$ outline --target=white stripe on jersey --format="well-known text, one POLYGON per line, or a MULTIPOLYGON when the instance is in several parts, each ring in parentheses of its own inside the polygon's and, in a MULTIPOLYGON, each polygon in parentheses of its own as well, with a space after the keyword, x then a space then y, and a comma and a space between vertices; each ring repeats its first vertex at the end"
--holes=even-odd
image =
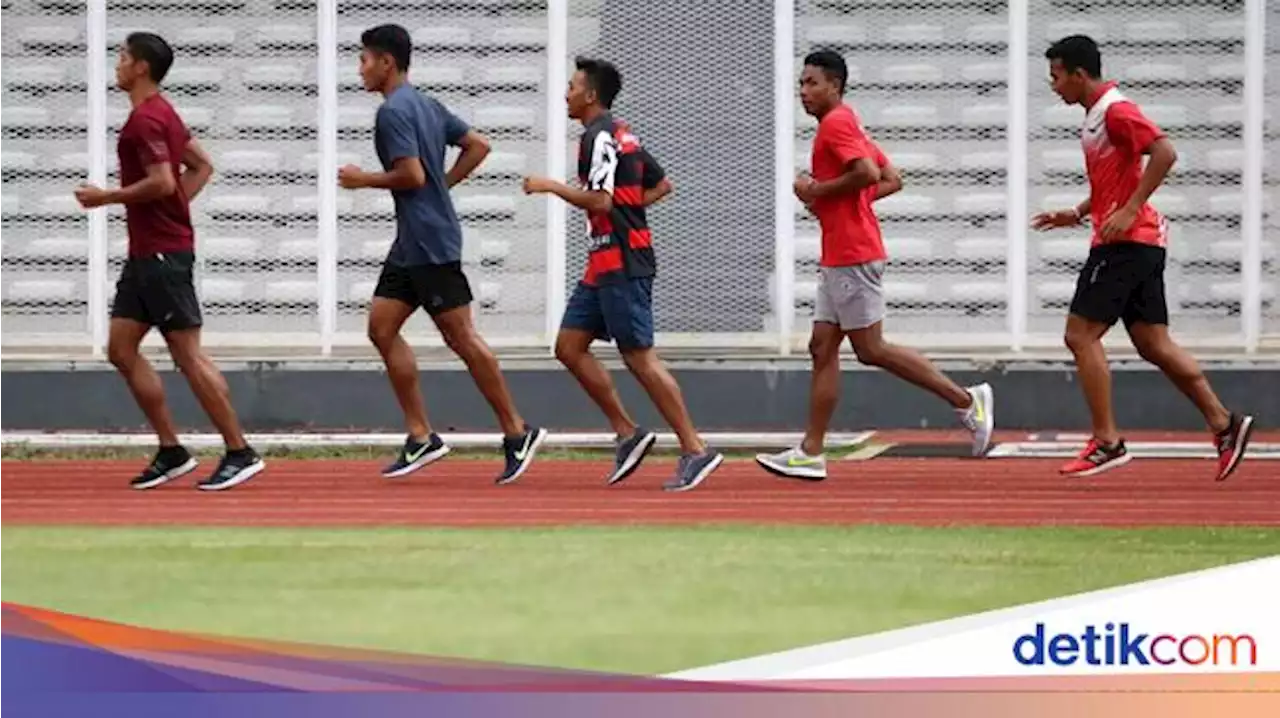
POLYGON ((618 160, 617 146, 612 136, 606 130, 596 133, 593 146, 591 167, 588 177, 588 189, 594 191, 604 191, 613 194, 618 160))

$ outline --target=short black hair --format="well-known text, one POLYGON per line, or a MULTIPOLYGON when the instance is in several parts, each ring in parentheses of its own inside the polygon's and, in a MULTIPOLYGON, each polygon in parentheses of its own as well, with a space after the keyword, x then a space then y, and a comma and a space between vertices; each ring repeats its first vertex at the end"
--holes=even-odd
POLYGON ((361 34, 361 43, 364 48, 377 52, 391 55, 395 62, 398 70, 402 72, 407 71, 410 65, 412 50, 412 40, 410 34, 404 27, 394 24, 385 24, 368 29, 361 34))
POLYGON ((126 37, 125 47, 129 55, 136 61, 144 61, 148 64, 150 79, 157 84, 162 81, 173 64, 174 58, 173 50, 163 38, 156 34, 148 32, 133 32, 126 37))
POLYGON ((846 62, 841 54, 832 50, 820 50, 809 53, 804 59, 804 65, 820 68, 829 79, 837 81, 842 95, 847 85, 848 75, 848 70, 846 62))
POLYGON ((1046 60, 1058 60, 1069 73, 1079 69, 1083 70, 1091 78, 1100 79, 1102 75, 1101 55, 1097 44, 1091 37, 1083 35, 1072 35, 1061 39, 1052 45, 1045 53, 1046 60))
POLYGON ((608 61, 583 57, 576 57, 575 66, 577 70, 583 72, 589 85, 595 92, 602 106, 606 108, 611 108, 614 100, 622 88, 622 78, 618 69, 608 61))

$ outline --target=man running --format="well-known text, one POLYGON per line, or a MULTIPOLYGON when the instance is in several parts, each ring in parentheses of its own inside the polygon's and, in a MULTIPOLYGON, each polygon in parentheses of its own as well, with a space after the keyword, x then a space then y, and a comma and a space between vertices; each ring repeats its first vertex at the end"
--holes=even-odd
POLYGON ((148 32, 130 33, 118 55, 116 85, 128 95, 133 108, 118 138, 120 188, 109 190, 85 184, 75 190, 76 199, 86 210, 116 203, 125 205, 129 255, 118 281, 112 307, 108 343, 108 358, 127 382, 132 395, 159 438, 159 449, 152 461, 130 484, 136 489, 152 489, 196 470, 199 462, 179 442, 159 375, 138 348, 153 326, 161 332, 175 365, 182 371, 198 401, 223 438, 227 451, 212 475, 197 484, 198 489, 210 491, 226 490, 247 481, 266 467, 261 457, 247 444, 231 402, 229 388, 223 376, 201 346, 202 313, 194 285, 194 237, 189 204, 205 186, 213 173, 210 157, 190 133, 159 87, 174 62, 173 50, 163 38, 148 32))
POLYGON ((1079 275, 1066 324, 1064 341, 1076 360, 1077 372, 1091 415, 1093 436, 1079 456, 1060 468, 1063 475, 1084 478, 1122 465, 1131 460, 1115 422, 1112 406, 1111 375, 1101 338, 1121 319, 1139 355, 1159 368, 1196 406, 1207 421, 1219 456, 1216 480, 1224 480, 1235 470, 1245 453, 1253 426, 1253 417, 1227 411, 1213 391, 1195 359, 1169 336, 1164 277, 1168 233, 1166 219, 1147 202, 1178 158, 1172 142, 1113 82, 1103 81, 1100 50, 1088 36, 1068 36, 1047 49, 1052 87, 1065 103, 1081 105, 1085 111, 1081 137, 1091 195, 1076 207, 1037 214, 1031 224, 1037 230, 1081 225, 1088 217, 1093 226, 1089 256, 1079 275))
POLYGON ((511 483, 526 471, 547 434, 546 429, 527 425, 516 410, 495 356, 474 326, 471 310, 472 293, 461 263, 462 232, 448 191, 474 171, 489 153, 489 141, 437 101, 418 92, 407 78, 413 44, 408 31, 397 25, 382 25, 363 32, 360 71, 365 89, 385 96, 376 116, 375 144, 384 172, 367 172, 349 164, 339 170, 339 184, 346 189, 373 188, 390 190, 395 202, 398 231, 375 288, 368 325, 369 337, 382 356, 395 394, 407 421, 408 437, 396 460, 383 470, 383 477, 402 477, 444 457, 451 449, 430 426, 419 387, 417 361, 411 348, 399 333, 404 323, 419 308, 425 309, 451 350, 464 361, 477 386, 497 416, 504 438, 505 467, 495 483, 511 483), (461 153, 448 173, 443 169, 446 146, 460 146, 461 153))
POLYGON ((972 455, 985 455, 994 429, 992 389, 985 383, 965 390, 952 381, 916 350, 886 342, 881 331, 886 308, 881 284, 887 257, 872 202, 901 188, 896 171, 882 177, 880 157, 884 155, 867 137, 853 109, 843 101, 848 72, 843 56, 833 51, 818 51, 806 56, 799 86, 804 110, 819 120, 812 156, 812 177, 800 177, 794 184, 795 195, 817 216, 822 230, 819 288, 809 349, 813 359, 809 419, 801 445, 776 454, 757 454, 756 461, 765 469, 782 477, 818 480, 827 478, 824 439, 839 396, 841 342, 848 337, 860 363, 883 368, 896 376, 939 396, 954 408, 962 424, 972 433, 972 455))
POLYGON ((685 491, 696 487, 723 462, 723 455, 709 448, 695 430, 678 386, 654 348, 652 289, 656 263, 644 208, 671 191, 661 166, 644 150, 628 125, 611 114, 612 103, 621 89, 621 74, 611 63, 579 57, 566 94, 569 117, 583 123, 578 162, 580 190, 548 177, 526 177, 523 184, 525 193, 552 193, 587 213, 588 259, 585 274, 568 300, 556 346, 556 355, 607 417, 617 436, 615 468, 607 483, 619 483, 636 470, 656 439, 655 433, 636 424, 622 406, 608 372, 589 351, 593 339, 614 340, 626 364, 678 437, 682 453, 674 477, 663 486, 666 491, 685 491))

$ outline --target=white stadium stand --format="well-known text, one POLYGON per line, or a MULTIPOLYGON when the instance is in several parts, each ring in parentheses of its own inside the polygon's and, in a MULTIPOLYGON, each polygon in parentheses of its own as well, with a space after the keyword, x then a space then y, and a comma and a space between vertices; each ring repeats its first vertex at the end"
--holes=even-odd
MULTIPOLYGON (((552 48, 547 4, 530 0, 337 0, 336 47, 317 47, 316 3, 297 0, 111 0, 107 19, 103 75, 110 86, 115 48, 135 29, 157 30, 173 42, 178 58, 165 86, 188 124, 214 155, 218 174, 193 207, 198 239, 198 274, 210 335, 227 345, 319 347, 322 245, 336 231, 335 343, 362 346, 368 298, 395 229, 392 199, 385 191, 338 191, 336 229, 321 226, 320 159, 321 98, 316 53, 335 54, 337 163, 376 167, 371 128, 380 98, 364 92, 357 71, 359 34, 373 24, 392 20, 409 28, 416 44, 412 80, 493 139, 494 151, 472 179, 452 193, 466 236, 464 259, 477 295, 479 328, 496 346, 545 346, 550 276, 547 202, 521 193, 520 176, 546 170, 550 148, 564 150, 571 175, 578 127, 570 121, 564 139, 551 137, 548 96, 562 94, 567 77, 548 77, 548 52, 600 54, 635 72, 605 41, 624 4, 613 0, 569 0, 568 47, 552 48)), ((1078 135, 1082 110, 1064 105, 1049 90, 1043 51, 1051 40, 1082 31, 1103 41, 1104 68, 1176 142, 1182 159, 1152 202, 1170 217, 1173 232, 1167 278, 1181 334, 1240 342, 1242 301, 1245 34, 1243 2, 1219 0, 1030 0, 1026 97, 1010 98, 1007 7, 997 0, 795 0, 793 67, 813 48, 836 48, 850 63, 849 102, 906 177, 906 189, 876 205, 891 260, 886 285, 894 331, 922 346, 1008 346, 1010 320, 1009 237, 1027 226, 1028 217, 1009 215, 1010 110, 1016 105, 1027 109, 1027 212, 1076 203, 1086 192, 1078 135)), ((6 351, 29 344, 89 347, 89 221, 70 193, 89 173, 88 49, 84 4, 53 0, 7 0, 3 20, 3 292, 6 351)), ((660 330, 676 344, 777 348, 779 282, 773 254, 746 250, 703 271, 729 272, 741 287, 761 287, 759 319, 751 326, 704 330, 701 318, 726 311, 691 283, 659 279, 660 330)), ((1027 338, 1055 344, 1074 276, 1087 251, 1087 231, 1037 235, 1027 230, 1027 338)), ((1271 2, 1267 24, 1265 238, 1261 255, 1261 324, 1264 343, 1280 341, 1280 310, 1274 299, 1280 178, 1280 10, 1271 2)), ((797 202, 791 215, 795 232, 791 322, 798 350, 812 314, 819 229, 814 218, 797 202)), ((680 71, 646 68, 661 75, 667 97, 646 96, 641 138, 703 112, 686 93, 680 71)), ((653 227, 663 274, 664 242, 734 242, 733 231, 707 219, 661 219, 653 227)), ((116 182, 115 140, 128 111, 126 98, 114 88, 106 90, 108 182, 116 182)), ((794 168, 805 170, 816 125, 792 97, 794 168)), ((581 213, 570 208, 564 237, 566 285, 576 279, 582 262, 581 213)), ((117 207, 107 225, 111 262, 98 289, 109 299, 124 250, 124 225, 117 207)), ((415 343, 439 341, 426 318, 415 318, 406 329, 415 343)), ((770 103, 770 79, 743 86, 744 102, 770 103)), ((717 8, 728 25, 755 6, 717 8)), ((765 177, 723 177, 724 182, 776 183, 765 177)), ((736 83, 732 68, 706 69, 736 83)), ((768 54, 775 38, 760 36, 759 51, 768 54)), ((669 167, 700 158, 662 158, 669 167)))

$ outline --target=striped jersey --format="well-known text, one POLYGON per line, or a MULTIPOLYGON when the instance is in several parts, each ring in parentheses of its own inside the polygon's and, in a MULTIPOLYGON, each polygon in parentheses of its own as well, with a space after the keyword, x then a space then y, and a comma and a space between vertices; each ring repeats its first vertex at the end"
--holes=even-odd
POLYGON ((605 112, 586 125, 580 141, 578 160, 578 176, 584 190, 608 192, 612 198, 612 209, 606 213, 587 213, 588 256, 583 282, 588 285, 619 282, 632 278, 653 276, 656 272, 656 262, 643 201, 644 190, 657 185, 665 176, 664 170, 641 146, 639 141, 626 123, 605 112))

